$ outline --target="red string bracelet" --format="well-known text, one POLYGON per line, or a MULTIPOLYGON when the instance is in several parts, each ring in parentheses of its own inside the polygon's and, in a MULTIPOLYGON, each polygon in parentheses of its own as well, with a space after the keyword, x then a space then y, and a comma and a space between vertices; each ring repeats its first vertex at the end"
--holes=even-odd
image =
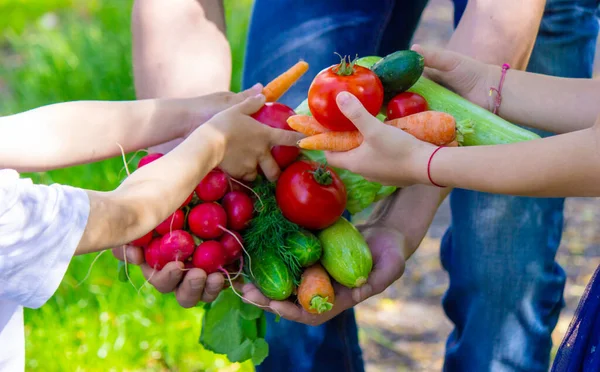
POLYGON ((431 166, 432 160, 434 156, 441 148, 446 147, 443 145, 441 146, 440 146, 435 150, 434 150, 429 159, 427 167, 427 172, 428 178, 431 184, 438 187, 443 188, 447 187, 445 186, 440 185, 433 181, 432 177, 431 176, 431 166))
POLYGON ((490 88, 489 95, 491 96, 493 92, 497 92, 496 98, 494 103, 493 114, 497 114, 502 101, 502 98, 501 93, 506 74, 510 66, 509 64, 505 63, 502 67, 502 71, 500 81, 498 87, 499 88, 491 87, 490 88))

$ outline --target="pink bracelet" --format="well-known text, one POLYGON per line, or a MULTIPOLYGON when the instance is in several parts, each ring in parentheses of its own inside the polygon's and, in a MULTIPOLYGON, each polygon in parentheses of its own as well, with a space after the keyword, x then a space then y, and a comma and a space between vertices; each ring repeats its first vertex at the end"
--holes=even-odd
POLYGON ((427 168, 427 172, 428 178, 431 184, 438 187, 443 188, 447 187, 445 186, 440 185, 433 181, 432 177, 431 176, 431 164, 434 156, 438 151, 444 147, 446 147, 443 145, 441 146, 439 146, 431 155, 428 162, 427 168))
POLYGON ((489 95, 492 96, 492 93, 495 92, 497 93, 496 98, 494 103, 493 114, 497 114, 502 101, 502 98, 501 93, 503 85, 508 69, 510 69, 510 65, 506 63, 502 65, 502 71, 500 81, 498 87, 499 88, 491 87, 490 88, 489 95))

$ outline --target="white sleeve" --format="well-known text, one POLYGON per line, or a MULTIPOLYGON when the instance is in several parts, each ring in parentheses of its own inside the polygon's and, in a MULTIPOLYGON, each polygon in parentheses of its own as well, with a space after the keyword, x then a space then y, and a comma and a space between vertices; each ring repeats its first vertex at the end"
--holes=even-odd
POLYGON ((84 232, 89 214, 90 206, 88 195, 83 190, 61 185, 33 185, 30 180, 14 179, 9 181, 5 179, 0 184, 0 300, 8 300, 26 307, 35 308, 42 306, 54 293, 60 284, 84 232))

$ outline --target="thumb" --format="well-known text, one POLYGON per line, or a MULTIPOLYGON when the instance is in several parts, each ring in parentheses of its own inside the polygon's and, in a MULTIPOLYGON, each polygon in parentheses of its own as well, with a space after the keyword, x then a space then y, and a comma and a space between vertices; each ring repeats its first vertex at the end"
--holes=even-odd
POLYGON ((380 124, 383 125, 379 120, 374 117, 367 111, 359 100, 353 95, 345 91, 339 93, 336 98, 337 105, 341 111, 356 127, 363 135, 368 133, 375 126, 380 124))
POLYGON ((424 59, 425 66, 434 69, 441 71, 450 71, 456 68, 461 61, 461 58, 459 54, 453 52, 438 48, 428 47, 424 47, 416 44, 410 49, 422 55, 424 59))
POLYGON ((247 115, 251 115, 257 112, 264 105, 265 101, 265 96, 262 94, 257 94, 247 98, 240 103, 235 105, 231 109, 243 114, 247 115))
POLYGON ((236 103, 241 102, 246 99, 252 97, 261 93, 263 88, 262 84, 258 83, 253 86, 252 87, 240 92, 236 94, 235 95, 236 103))
POLYGON ((284 146, 291 146, 296 147, 298 142, 305 137, 303 134, 293 131, 273 128, 265 126, 263 127, 269 131, 270 138, 270 142, 271 146, 275 146, 279 145, 284 146))

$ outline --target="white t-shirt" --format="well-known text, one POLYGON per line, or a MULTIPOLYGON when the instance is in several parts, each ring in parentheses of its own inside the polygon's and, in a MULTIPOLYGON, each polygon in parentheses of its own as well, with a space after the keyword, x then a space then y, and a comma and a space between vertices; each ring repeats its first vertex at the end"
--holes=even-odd
POLYGON ((39 308, 52 296, 60 284, 82 236, 88 219, 90 206, 87 193, 83 190, 61 185, 35 185, 28 179, 20 179, 17 172, 5 169, 0 171, 0 371, 23 371, 25 367, 25 355, 23 307, 39 308))

